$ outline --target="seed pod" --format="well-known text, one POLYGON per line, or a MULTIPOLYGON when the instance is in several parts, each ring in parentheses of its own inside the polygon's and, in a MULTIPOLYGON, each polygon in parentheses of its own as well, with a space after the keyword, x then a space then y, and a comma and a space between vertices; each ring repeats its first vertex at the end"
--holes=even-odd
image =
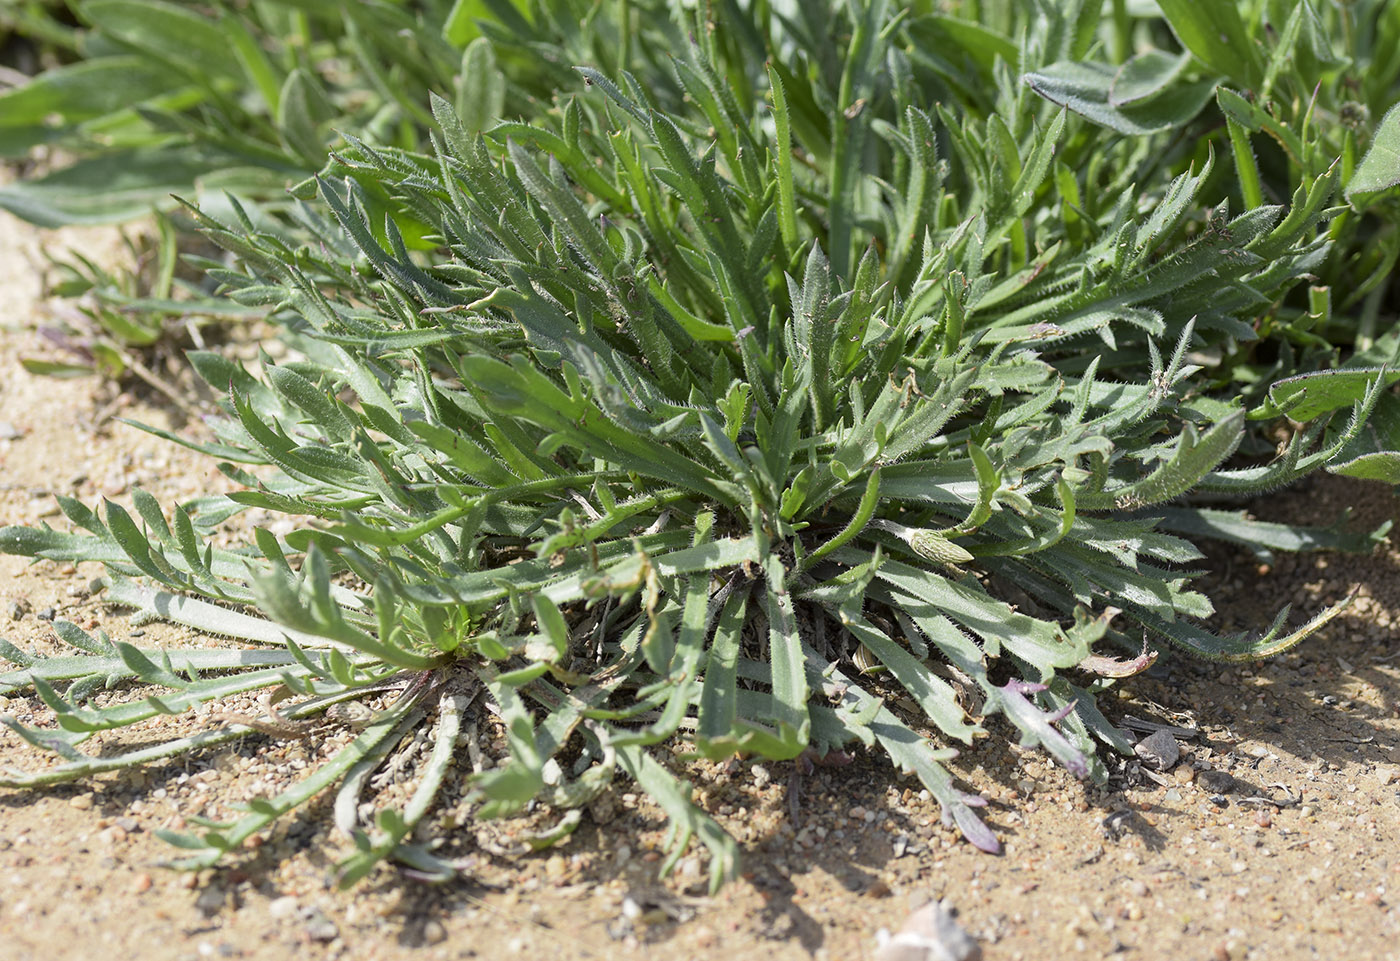
POLYGON ((911 528, 893 521, 882 519, 871 520, 870 526, 884 530, 900 538, 921 556, 942 566, 956 569, 958 565, 972 561, 974 557, 970 552, 955 543, 942 531, 920 528, 911 528))
POLYGON ((972 561, 973 555, 940 532, 927 529, 908 529, 903 539, 920 555, 941 565, 952 567, 972 561))

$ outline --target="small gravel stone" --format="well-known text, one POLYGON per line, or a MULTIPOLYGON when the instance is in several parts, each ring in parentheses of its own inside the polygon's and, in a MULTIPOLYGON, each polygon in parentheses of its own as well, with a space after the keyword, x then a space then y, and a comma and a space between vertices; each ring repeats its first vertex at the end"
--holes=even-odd
POLYGON ((27 605, 18 600, 12 600, 7 606, 7 612, 11 620, 16 621, 21 620, 27 611, 27 605))
POLYGON ((932 901, 910 915, 899 931, 892 936, 882 929, 877 935, 878 948, 875 957, 878 961, 981 961, 983 955, 979 944, 957 923, 954 913, 941 902, 932 901))
POLYGON ((607 824, 617 816, 617 803, 611 791, 605 791, 587 805, 590 816, 596 824, 601 825, 607 824))
POLYGON ((0 440, 16 440, 23 437, 23 432, 12 423, 7 421, 0 421, 0 440))
POLYGON ((274 899, 268 903, 267 910, 269 916, 278 919, 288 918, 296 914, 299 906, 298 900, 295 896, 285 895, 274 899))
POLYGON ((1175 738, 1168 731, 1158 731, 1142 739, 1135 747, 1135 752, 1145 765, 1159 771, 1169 770, 1176 765, 1180 757, 1180 750, 1175 738))
POLYGON ((424 925, 422 934, 425 944, 438 944, 446 940, 447 936, 447 932, 442 924, 436 920, 430 919, 424 925))
POLYGON ((35 615, 38 620, 45 621, 53 621, 56 616, 56 611, 54 607, 46 607, 35 615))
POLYGON ((82 794, 69 799, 69 806, 78 810, 90 810, 93 806, 93 797, 89 794, 82 794))
POLYGON ((303 912, 303 931, 310 940, 320 942, 329 942, 335 940, 339 934, 337 925, 318 907, 310 907, 303 912))
POLYGON ((1237 786, 1237 781, 1232 775, 1224 771, 1209 769, 1198 773, 1197 780, 1203 790, 1213 794, 1225 794, 1233 792, 1237 786))
POLYGON ((211 917, 219 913, 228 903, 227 891, 215 885, 210 885, 201 890, 195 901, 195 908, 207 917, 211 917))
POLYGON ((134 876, 131 883, 131 891, 135 894, 141 894, 149 890, 153 885, 153 879, 150 874, 142 872, 134 876))

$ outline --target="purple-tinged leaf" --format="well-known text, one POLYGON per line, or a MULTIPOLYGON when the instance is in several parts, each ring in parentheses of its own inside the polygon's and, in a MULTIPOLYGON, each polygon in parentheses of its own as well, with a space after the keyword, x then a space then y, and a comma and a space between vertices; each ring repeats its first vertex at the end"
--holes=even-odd
POLYGON ((1082 753, 1052 725, 1074 709, 1074 701, 1054 713, 1044 712, 1024 696, 1045 690, 1045 685, 1014 679, 997 689, 1000 693, 998 697, 988 703, 990 708, 1001 710, 1022 733, 1021 746, 1041 745, 1070 772, 1080 778, 1088 776, 1088 762, 1082 753))
POLYGON ((987 853, 1000 854, 1002 849, 996 836, 970 807, 961 805, 953 808, 953 817, 958 828, 965 838, 975 847, 987 853))

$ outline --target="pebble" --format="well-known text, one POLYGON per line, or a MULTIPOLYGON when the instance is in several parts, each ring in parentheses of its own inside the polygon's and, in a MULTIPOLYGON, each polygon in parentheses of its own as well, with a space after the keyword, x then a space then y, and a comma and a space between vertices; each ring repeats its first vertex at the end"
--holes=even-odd
POLYGON ((142 872, 134 876, 131 882, 131 891, 135 894, 141 894, 151 889, 153 885, 153 879, 150 874, 142 872))
POLYGON ((1159 771, 1166 771, 1176 765, 1180 757, 1180 750, 1175 738, 1168 731, 1158 731, 1142 739, 1135 747, 1135 752, 1145 765, 1159 771))
POLYGON ((56 616, 56 609, 51 606, 45 608, 35 615, 38 620, 45 621, 53 621, 56 616))
POLYGON ((875 955, 876 961, 981 961, 983 956, 980 945, 957 922, 954 912, 942 902, 931 901, 926 905, 912 913, 897 933, 892 936, 882 929, 877 935, 878 950, 875 955))
POLYGON ((280 919, 290 917, 296 914, 299 906, 298 900, 295 896, 284 895, 270 901, 267 907, 267 911, 270 917, 280 919))
POLYGON ((194 907, 207 917, 211 917, 219 913, 228 904, 228 896, 226 891, 215 885, 210 885, 201 890, 196 899, 194 907))
POLYGON ((88 810, 92 808, 94 803, 91 794, 82 794, 70 798, 68 802, 69 806, 78 810, 88 810))
POLYGON ((1213 794, 1224 794, 1231 793, 1237 786, 1236 779, 1228 772, 1212 769, 1208 769, 1198 773, 1197 780, 1202 789, 1213 794))
POLYGON ((337 925, 318 907, 310 907, 303 914, 303 931, 310 940, 320 942, 329 942, 335 940, 339 934, 337 925))
POLYGON ((1184 764, 1177 767, 1173 773, 1173 777, 1180 783, 1185 784, 1190 783, 1196 779, 1196 771, 1188 764, 1184 764))
POLYGON ((612 792, 606 791, 588 803, 587 807, 591 818, 599 825, 607 824, 615 818, 617 813, 617 804, 612 792))
POLYGON ((425 944, 439 944, 447 939, 447 934, 446 930, 442 924, 436 920, 430 918, 424 925, 422 934, 425 944))
POLYGON ((27 605, 24 604, 17 600, 11 600, 7 606, 7 611, 11 620, 16 621, 21 620, 27 611, 27 605))
POLYGON ((1383 766, 1376 769, 1376 779, 1381 787, 1385 787, 1400 779, 1400 773, 1393 767, 1383 766))
POLYGON ((17 440, 24 436, 24 433, 12 423, 8 421, 0 421, 0 440, 17 440))

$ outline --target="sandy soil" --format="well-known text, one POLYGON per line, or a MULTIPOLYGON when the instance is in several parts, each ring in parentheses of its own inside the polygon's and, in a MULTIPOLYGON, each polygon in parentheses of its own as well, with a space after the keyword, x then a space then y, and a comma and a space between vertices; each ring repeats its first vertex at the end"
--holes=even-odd
MULTIPOLYGON (((799 779, 789 765, 743 762, 689 767, 698 797, 745 845, 744 878, 706 899, 698 858, 687 858, 676 879, 656 880, 664 827, 658 812, 619 783, 565 846, 537 855, 492 854, 523 825, 473 823, 450 784, 437 829, 475 866, 458 882, 433 888, 383 868, 348 893, 328 885, 328 868, 347 848, 321 803, 219 870, 180 875, 157 866, 171 850, 152 833, 195 814, 213 815, 305 767, 311 747, 255 735, 224 751, 45 791, 0 791, 0 944, 6 959, 359 958, 872 958, 877 928, 894 928, 929 898, 947 898, 989 959, 1085 958, 1400 958, 1400 677, 1398 552, 1370 556, 1284 558, 1268 569, 1244 555, 1222 552, 1212 559, 1223 621, 1260 625, 1285 601, 1310 610, 1360 584, 1360 602, 1301 650, 1267 664, 1228 668, 1168 656, 1104 701, 1109 713, 1195 730, 1181 739, 1182 762, 1156 779, 1122 759, 1104 789, 1077 783, 1042 757, 994 738, 953 762, 966 787, 982 791, 1007 852, 992 858, 957 840, 919 785, 869 757, 799 779)), ((93 382, 40 380, 21 371, 19 358, 40 348, 28 327, 46 312, 35 234, 12 219, 0 222, 0 523, 60 522, 52 494, 124 501, 138 484, 168 503, 224 483, 209 462, 109 419, 113 411, 155 424, 171 424, 173 413, 152 401, 93 382)), ((49 614, 144 644, 217 643, 165 625, 134 626, 86 588, 98 570, 0 558, 0 635, 23 648, 55 651, 49 614)), ((1357 525, 1376 525, 1398 513, 1390 490, 1324 478, 1258 507, 1261 516, 1324 521, 1353 506, 1357 525)), ((7 732, 0 734, 0 766, 25 769, 45 762, 7 732)), ((31 724, 49 718, 38 699, 11 696, 0 707, 31 724)), ((116 249, 110 232, 49 237, 99 252, 116 249)), ((162 720, 170 731, 209 725, 197 714, 162 720)))

